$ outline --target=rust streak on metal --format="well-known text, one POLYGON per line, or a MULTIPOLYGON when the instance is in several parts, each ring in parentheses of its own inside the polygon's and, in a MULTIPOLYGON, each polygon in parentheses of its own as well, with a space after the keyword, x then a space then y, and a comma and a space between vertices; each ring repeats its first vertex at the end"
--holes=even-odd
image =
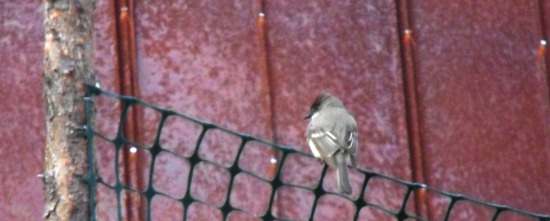
MULTIPOLYGON (((269 126, 271 137, 269 138, 273 140, 277 138, 276 131, 275 122, 274 95, 272 90, 273 88, 273 81, 270 64, 268 58, 268 49, 269 47, 267 38, 265 6, 264 0, 255 0, 254 8, 256 8, 257 26, 256 31, 259 47, 259 52, 258 56, 262 73, 262 91, 263 97, 269 99, 262 103, 267 106, 262 109, 270 111, 269 117, 270 121, 267 125, 269 126)), ((277 172, 279 161, 279 153, 273 149, 269 149, 269 154, 271 158, 276 160, 269 163, 269 176, 274 177, 277 172)), ((278 208, 282 208, 280 203, 274 204, 274 206, 278 208)))
MULTIPOLYGON (((256 0, 255 3, 257 23, 256 34, 257 32, 257 39, 259 47, 258 56, 258 61, 259 61, 262 74, 262 91, 263 97, 269 100, 262 102, 266 107, 262 109, 270 110, 270 121, 268 124, 269 128, 271 131, 271 139, 275 138, 274 116, 273 103, 273 98, 271 90, 272 86, 272 81, 270 73, 270 69, 268 59, 268 53, 267 36, 265 24, 265 19, 264 4, 262 0, 256 0)), ((270 176, 274 176, 277 170, 277 164, 271 163, 270 162, 269 167, 270 176)), ((273 159, 278 159, 278 153, 274 150, 270 150, 270 154, 273 159)))
MULTIPOLYGON (((424 168, 423 163, 425 159, 422 148, 421 135, 419 108, 420 104, 417 98, 417 86, 414 58, 414 40, 412 30, 410 26, 410 19, 408 13, 408 0, 397 0, 396 4, 398 19, 398 29, 400 38, 404 88, 406 114, 408 131, 408 135, 412 168, 412 175, 414 182, 420 182, 424 183, 427 181, 424 175, 424 168)), ((429 204, 424 191, 420 190, 415 193, 415 209, 418 215, 429 218, 429 204)))
POLYGON ((539 60, 543 59, 546 53, 546 44, 543 44, 541 43, 538 48, 537 51, 537 59, 539 60))
MULTIPOLYGON (((136 69, 135 46, 135 36, 133 10, 133 0, 115 0, 115 5, 117 29, 117 36, 118 74, 115 78, 115 84, 117 84, 119 92, 124 95, 139 97, 139 93, 136 69)), ((130 146, 125 145, 122 150, 122 159, 121 161, 124 166, 123 177, 123 183, 124 183, 140 190, 144 187, 140 164, 139 163, 143 155, 140 150, 135 154, 130 154, 129 150, 130 146)), ((141 133, 142 111, 135 106, 128 110, 127 117, 123 127, 123 134, 125 138, 140 143, 142 140, 141 133)), ((127 220, 132 221, 143 220, 145 216, 145 201, 142 196, 130 195, 129 192, 125 192, 123 204, 127 208, 125 216, 127 220)))

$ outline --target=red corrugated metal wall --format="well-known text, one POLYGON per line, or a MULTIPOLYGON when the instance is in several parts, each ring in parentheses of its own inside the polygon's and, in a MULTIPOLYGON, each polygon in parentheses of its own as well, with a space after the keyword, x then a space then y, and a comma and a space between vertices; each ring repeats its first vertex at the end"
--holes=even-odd
MULTIPOLYGON (((307 122, 302 119, 315 95, 322 91, 331 91, 341 98, 359 122, 361 139, 359 166, 476 198, 543 213, 550 213, 550 113, 548 54, 540 41, 550 35, 550 4, 545 1, 393 1, 272 1, 268 0, 220 1, 105 0, 98 2, 96 13, 96 68, 102 87, 107 90, 137 95, 145 100, 240 131, 252 134, 306 151, 304 132, 307 122)), ((43 171, 44 120, 42 94, 42 8, 39 2, 15 3, 0 1, 0 107, 1 173, 0 220, 39 220, 42 213, 41 181, 35 176, 43 171)), ((156 162, 154 187, 170 195, 181 196, 189 169, 188 163, 167 155, 160 155, 156 162)), ((229 179, 224 171, 202 163, 195 174, 215 174, 198 176, 192 194, 209 203, 218 204, 225 199, 224 184, 229 179)), ((236 206, 259 214, 265 209, 262 203, 271 189, 251 177, 238 176, 231 200, 236 206), (243 191, 255 187, 255 192, 243 191)), ((178 118, 168 119, 161 141, 164 147, 186 156, 200 130, 178 118)), ((240 140, 214 131, 207 134, 199 156, 229 165, 240 140)), ((310 194, 293 188, 279 189, 275 212, 282 217, 307 218, 310 194)), ((376 179, 369 187, 367 198, 392 209, 400 205, 405 189, 376 179)), ((322 208, 315 216, 321 220, 344 220, 353 208, 340 199, 321 199, 322 208)), ((440 220, 449 201, 428 195, 416 197, 416 212, 440 220)), ((115 101, 99 100, 99 130, 112 134, 116 130, 118 113, 115 101)), ((138 137, 144 142, 152 141, 159 116, 142 109, 136 117, 143 119, 135 127, 138 137)), ((100 169, 106 182, 114 182, 112 170, 113 151, 109 143, 98 141, 100 169)), ((154 215, 179 217, 183 215, 181 205, 162 197, 154 197, 152 206, 154 215)), ((97 213, 106 221, 116 217, 114 192, 101 188, 97 213)), ((476 208, 466 203, 458 203, 450 218, 454 220, 471 220, 473 216, 490 217, 492 211, 476 208)), ((270 177, 257 162, 277 156, 276 151, 262 152, 252 143, 244 151, 259 160, 239 164, 270 177)), ((289 182, 309 182, 299 176, 317 171, 315 167, 298 170, 297 165, 312 164, 297 157, 289 182)), ((220 217, 219 211, 199 204, 189 208, 194 217, 220 217)), ((145 163, 136 163, 130 159, 122 166, 133 172, 146 169, 151 157, 144 150, 140 157, 145 163)), ((384 214, 368 208, 360 212, 362 220, 388 220, 384 214)), ((363 176, 352 172, 353 186, 358 188, 363 176)), ((147 176, 142 176, 141 180, 126 180, 142 188, 147 176)), ((250 218, 247 214, 237 213, 231 215, 236 219, 250 218)), ((128 217, 139 218, 134 209, 128 217)), ((136 197, 130 203, 139 203, 136 197)))

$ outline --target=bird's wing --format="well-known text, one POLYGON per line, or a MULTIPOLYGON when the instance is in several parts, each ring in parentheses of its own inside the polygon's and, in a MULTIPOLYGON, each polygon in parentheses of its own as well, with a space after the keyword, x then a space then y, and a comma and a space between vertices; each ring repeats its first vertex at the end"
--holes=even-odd
POLYGON ((332 157, 340 148, 339 142, 337 138, 332 131, 318 130, 314 130, 310 135, 310 140, 314 145, 316 149, 319 153, 325 162, 331 166, 335 166, 332 157))
POLYGON ((356 167, 356 160, 358 144, 358 133, 356 127, 349 129, 346 130, 346 149, 350 154, 350 160, 353 167, 356 167))

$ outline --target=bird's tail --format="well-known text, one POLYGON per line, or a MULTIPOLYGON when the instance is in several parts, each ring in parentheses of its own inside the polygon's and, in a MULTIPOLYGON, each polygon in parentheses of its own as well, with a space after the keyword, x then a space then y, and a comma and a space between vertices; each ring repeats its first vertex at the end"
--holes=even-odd
POLYGON ((336 159, 337 179, 337 184, 338 190, 341 194, 345 194, 348 195, 352 193, 352 188, 350 182, 345 158, 344 153, 340 152, 335 154, 336 159))

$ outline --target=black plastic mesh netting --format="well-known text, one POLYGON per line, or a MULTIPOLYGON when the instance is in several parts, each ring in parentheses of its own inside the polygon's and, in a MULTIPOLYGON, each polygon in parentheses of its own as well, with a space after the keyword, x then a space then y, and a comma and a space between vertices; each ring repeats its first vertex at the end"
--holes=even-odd
MULTIPOLYGON (((429 220, 411 211, 414 194, 427 193, 447 201, 447 205, 444 211, 440 211, 443 220, 449 220, 453 211, 458 210, 456 205, 464 202, 487 211, 489 215, 482 219, 498 220, 510 214, 532 220, 550 220, 550 216, 528 212, 506 206, 481 201, 459 194, 451 193, 433 188, 420 183, 415 183, 388 176, 377 172, 359 169, 354 172, 361 173, 363 178, 360 188, 354 187, 357 197, 342 196, 323 186, 324 180, 328 172, 326 164, 320 171, 319 180, 312 185, 302 185, 285 181, 281 176, 285 162, 290 161, 296 156, 313 159, 312 155, 294 149, 290 147, 277 144, 252 136, 233 131, 215 124, 198 120, 171 110, 155 106, 133 97, 119 95, 104 91, 93 86, 87 85, 86 114, 89 120, 93 113, 92 104, 97 97, 105 96, 116 100, 120 103, 121 107, 118 129, 114 138, 110 138, 97 130, 88 121, 86 129, 90 169, 85 181, 89 184, 91 195, 90 205, 91 213, 91 220, 96 220, 97 187, 110 189, 116 193, 116 206, 111 210, 116 210, 117 216, 120 221, 124 218, 122 206, 123 191, 129 191, 140 195, 147 201, 146 205, 147 209, 145 217, 148 220, 155 220, 151 211, 151 201, 155 196, 160 195, 172 201, 179 203, 183 209, 183 220, 190 220, 186 212, 192 204, 199 203, 216 209, 222 213, 221 218, 226 221, 231 211, 239 211, 263 220, 315 220, 320 201, 327 197, 336 198, 354 207, 348 217, 357 220, 361 219, 361 213, 365 208, 378 213, 382 213, 395 220, 429 220), (152 184, 155 173, 154 163, 159 155, 164 153, 168 153, 185 162, 189 167, 189 174, 186 179, 187 184, 183 196, 172 196, 157 189, 152 184), (200 199, 192 194, 191 188, 193 180, 193 174, 200 163, 207 164, 211 167, 217 167, 229 175, 227 191, 221 204, 213 204, 200 199), (121 129, 127 119, 128 110, 135 105, 143 106, 159 114, 160 120, 151 146, 145 146, 125 138, 121 129), (160 141, 161 132, 167 119, 175 116, 198 125, 201 129, 191 152, 185 156, 163 147, 160 141), (151 162, 145 176, 148 176, 146 187, 142 190, 125 184, 120 179, 120 163, 119 150, 126 145, 130 145, 149 153, 151 162), (253 211, 247 211, 230 200, 231 192, 236 184, 236 179, 243 174, 252 177, 262 185, 269 187, 267 205, 261 212, 253 211), (213 130, 233 136, 239 139, 240 143, 233 160, 226 164, 222 164, 200 156, 199 151, 207 133, 213 130), (272 176, 266 177, 248 168, 243 168, 239 163, 246 145, 253 142, 268 147, 278 155, 272 176), (297 189, 310 195, 310 209, 303 217, 287 217, 277 210, 277 191, 288 187, 297 189), (97 171, 94 159, 95 143, 96 138, 110 143, 116 150, 116 156, 113 161, 116 178, 113 184, 106 182, 97 171), (399 206, 391 208, 375 200, 371 200, 363 196, 368 195, 369 187, 373 185, 374 180, 382 180, 391 184, 403 187, 404 191, 397 201, 399 206)), ((469 217, 473 220, 482 220, 477 218, 469 217)))

